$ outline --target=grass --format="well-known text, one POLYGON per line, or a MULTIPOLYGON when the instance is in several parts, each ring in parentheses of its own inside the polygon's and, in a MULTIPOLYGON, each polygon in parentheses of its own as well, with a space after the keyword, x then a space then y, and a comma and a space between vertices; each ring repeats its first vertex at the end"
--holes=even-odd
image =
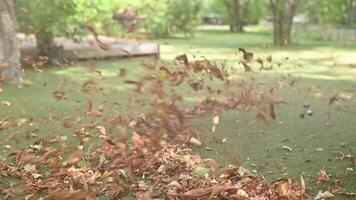
MULTIPOLYGON (((177 54, 186 53, 197 58, 202 56, 218 62, 227 61, 229 65, 236 68, 238 58, 235 54, 236 48, 243 47, 255 53, 255 57, 265 57, 272 54, 274 62, 283 62, 282 66, 276 70, 259 73, 254 76, 267 87, 276 84, 284 75, 299 80, 295 87, 285 86, 277 92, 289 103, 277 107, 277 120, 262 124, 254 123, 255 113, 246 110, 228 111, 220 114, 220 123, 214 136, 211 132, 211 116, 201 117, 193 121, 193 126, 200 130, 200 136, 205 146, 209 146, 212 149, 198 148, 194 150, 205 158, 216 158, 222 166, 230 162, 228 155, 232 154, 238 156, 245 167, 257 174, 265 176, 269 180, 282 177, 291 177, 298 178, 301 174, 306 179, 310 194, 315 195, 318 190, 328 190, 336 178, 340 179, 345 190, 356 192, 356 172, 345 170, 349 168, 356 168, 347 160, 335 160, 335 152, 354 155, 356 151, 355 124, 356 114, 355 99, 356 91, 356 44, 340 44, 297 39, 296 44, 290 47, 275 47, 270 45, 270 35, 263 33, 234 34, 216 31, 201 31, 196 33, 193 39, 181 39, 177 38, 158 40, 161 45, 161 59, 172 60, 177 54), (353 95, 353 99, 341 101, 332 106, 328 106, 328 98, 337 92, 353 95), (332 179, 326 184, 316 184, 314 178, 317 172, 322 169, 326 170, 332 179), (303 119, 299 117, 305 103, 309 103, 314 114, 303 119), (217 143, 213 137, 228 138, 224 144, 217 143), (281 148, 287 146, 293 148, 290 152, 281 148), (316 148, 323 148, 323 151, 315 151, 316 148), (283 61, 286 56, 289 60, 283 61)), ((68 136, 68 145, 62 149, 79 144, 72 135, 76 127, 75 120, 79 119, 100 125, 107 123, 101 118, 86 118, 87 97, 93 98, 95 107, 103 104, 104 112, 109 115, 122 114, 141 114, 141 106, 126 107, 127 103, 134 101, 132 87, 124 84, 117 77, 118 69, 123 68, 127 69, 129 77, 133 79, 143 73, 141 63, 155 61, 142 59, 99 61, 94 64, 90 62, 62 68, 47 68, 44 72, 26 71, 26 78, 29 85, 22 88, 6 85, 2 86, 3 90, 0 94, 0 101, 10 101, 12 106, 0 106, 0 119, 5 117, 14 120, 24 118, 30 121, 30 125, 11 128, 0 132, 2 139, 0 143, 3 147, 0 153, 1 159, 12 159, 7 156, 10 151, 5 145, 11 144, 13 148, 21 148, 38 139, 30 137, 33 133, 45 138, 51 138, 59 136, 68 136), (79 92, 85 80, 98 80, 100 88, 94 88, 93 92, 85 93, 79 92), (54 91, 66 92, 67 100, 58 102, 53 96, 54 91), (71 125, 68 129, 62 125, 66 121, 70 121, 71 125), (92 69, 101 71, 102 78, 92 69)), ((187 92, 190 101, 193 103, 203 94, 187 92)), ((248 76, 239 69, 233 77, 238 80, 248 76)), ((354 197, 338 196, 333 199, 352 199, 354 197)), ((189 91, 188 87, 182 90, 189 91)))

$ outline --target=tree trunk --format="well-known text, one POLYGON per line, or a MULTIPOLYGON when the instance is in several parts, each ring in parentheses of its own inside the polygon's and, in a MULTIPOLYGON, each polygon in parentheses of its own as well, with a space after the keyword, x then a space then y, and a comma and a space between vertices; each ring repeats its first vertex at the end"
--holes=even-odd
POLYGON ((231 13, 232 11, 232 21, 230 27, 230 31, 233 32, 243 32, 243 22, 241 18, 241 9, 240 0, 232 0, 231 13))
POLYGON ((54 39, 54 35, 43 30, 36 34, 36 37, 37 47, 39 51, 39 56, 37 59, 41 61, 41 62, 47 60, 46 66, 47 65, 60 65, 64 62, 63 51, 63 46, 59 46, 55 44, 54 39))
POLYGON ((270 0, 271 12, 272 10, 273 18, 273 38, 274 44, 282 46, 291 44, 292 42, 291 33, 292 31, 293 19, 301 0, 270 0))
POLYGON ((0 0, 0 81, 16 84, 21 84, 23 81, 23 70, 20 63, 20 51, 18 45, 15 28, 16 24, 15 14, 14 9, 14 0, 0 0))

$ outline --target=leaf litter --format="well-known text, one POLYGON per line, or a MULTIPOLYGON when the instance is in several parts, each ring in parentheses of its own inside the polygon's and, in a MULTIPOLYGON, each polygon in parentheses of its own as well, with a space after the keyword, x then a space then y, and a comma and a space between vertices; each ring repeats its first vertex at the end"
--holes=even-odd
MULTIPOLYGON (((252 73, 247 75, 251 80, 233 81, 225 66, 220 67, 207 59, 191 61, 185 53, 176 57, 178 63, 162 66, 144 64, 147 73, 138 80, 123 80, 124 84, 132 85, 137 95, 144 93, 148 94, 150 107, 147 113, 143 113, 138 116, 105 116, 99 109, 95 109, 92 98, 88 98, 87 117, 106 117, 108 126, 86 124, 80 120, 74 134, 82 144, 78 147, 63 150, 60 146, 67 140, 56 139, 51 141, 41 140, 28 147, 13 151, 9 154, 16 162, 0 161, 0 176, 17 178, 18 183, 5 185, 0 191, 6 199, 21 195, 27 199, 45 198, 50 200, 79 199, 94 199, 100 196, 106 196, 113 200, 132 194, 138 199, 249 199, 253 200, 274 199, 288 199, 292 200, 313 199, 305 193, 306 187, 302 176, 300 182, 290 179, 280 179, 268 184, 262 177, 255 176, 242 166, 238 158, 231 156, 232 165, 224 167, 212 158, 203 159, 199 155, 193 154, 191 146, 199 147, 204 145, 200 139, 197 130, 190 126, 190 120, 196 116, 214 114, 212 132, 215 132, 220 120, 218 113, 223 111, 241 108, 256 111, 256 122, 266 122, 277 118, 276 106, 284 101, 273 92, 277 87, 263 89, 252 73), (167 86, 176 87, 188 83, 194 92, 207 91, 204 99, 192 106, 183 108, 176 104, 185 98, 173 90, 168 91, 167 86), (122 132, 130 132, 131 137, 115 138, 111 131, 118 126, 122 132), (83 144, 88 137, 98 140, 98 147, 85 149, 83 144), (219 89, 212 89, 202 77, 222 82, 219 89)), ((239 49, 243 54, 242 64, 246 72, 253 72, 252 66, 253 54, 243 49, 239 49)), ((81 92, 101 92, 101 88, 97 89, 98 81, 88 80, 82 85, 81 92)), ((54 91, 53 96, 58 100, 67 100, 67 94, 61 91, 54 91)), ((270 55, 265 61, 258 57, 257 61, 264 70, 264 63, 273 63, 270 55)), ((0 119, 0 129, 6 126, 6 119, 0 119)), ((126 71, 119 69, 119 77, 126 77, 126 71)), ((68 122, 67 127, 77 126, 68 122)), ((283 146, 286 150, 291 151, 291 147, 283 146)), ((317 198, 329 195, 322 193, 317 198)))

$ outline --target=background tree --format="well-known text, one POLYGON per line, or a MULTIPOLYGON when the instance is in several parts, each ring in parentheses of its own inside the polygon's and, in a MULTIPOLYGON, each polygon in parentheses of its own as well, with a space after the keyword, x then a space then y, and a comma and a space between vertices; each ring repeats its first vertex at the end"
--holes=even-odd
POLYGON ((14 4, 13 0, 1 0, 0 3, 0 82, 3 81, 16 84, 22 83, 23 79, 23 71, 20 64, 20 52, 18 47, 15 27, 16 25, 15 13, 14 8, 14 4))
POLYGON ((24 33, 29 34, 34 34, 36 38, 38 48, 40 49, 40 55, 44 56, 53 57, 58 47, 55 46, 54 41, 54 37, 59 36, 65 36, 69 37, 75 35, 77 35, 81 28, 80 24, 75 21, 76 20, 75 15, 77 11, 76 8, 76 2, 72 0, 45 0, 47 1, 39 0, 16 0, 16 11, 18 22, 18 30, 24 33))
POLYGON ((303 0, 269 0, 270 4, 270 6, 273 18, 273 38, 274 44, 279 45, 287 45, 292 43, 291 32, 292 31, 293 19, 302 1, 303 0))
POLYGON ((312 1, 306 1, 302 8, 303 8, 313 22, 323 24, 327 23, 332 24, 354 25, 356 22, 356 0, 337 0, 339 1, 331 0, 316 0, 312 1))
POLYGON ((168 7, 168 17, 169 23, 172 27, 174 31, 180 31, 186 34, 190 34, 191 36, 192 31, 200 22, 200 17, 201 19, 200 12, 202 7, 202 3, 201 0, 174 0, 176 1, 171 1, 171 2, 168 7))
POLYGON ((265 12, 264 11, 266 6, 265 1, 261 0, 215 0, 210 3, 209 9, 213 12, 217 13, 221 16, 224 23, 230 25, 230 31, 235 32, 242 32, 244 27, 249 24, 254 24, 258 23, 261 18, 265 16, 265 12))
POLYGON ((140 9, 140 13, 148 16, 143 22, 145 28, 149 35, 156 37, 166 37, 176 32, 183 32, 188 35, 200 22, 200 13, 202 2, 199 0, 169 0, 171 1, 163 0, 143 0, 140 9))

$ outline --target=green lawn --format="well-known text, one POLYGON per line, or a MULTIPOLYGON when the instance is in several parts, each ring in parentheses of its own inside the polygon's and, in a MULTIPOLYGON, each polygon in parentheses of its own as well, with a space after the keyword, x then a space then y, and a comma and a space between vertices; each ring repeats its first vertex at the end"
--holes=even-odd
MULTIPOLYGON (((229 66, 237 68, 238 57, 234 54, 238 47, 243 47, 255 53, 255 57, 273 56, 274 62, 283 62, 282 66, 274 70, 247 74, 240 67, 232 77, 237 80, 254 76, 266 89, 270 85, 279 85, 282 75, 298 81, 294 87, 284 85, 277 93, 288 103, 277 106, 277 120, 261 124, 254 122, 256 112, 239 109, 220 113, 220 123, 215 134, 211 134, 212 116, 199 117, 193 121, 193 126, 200 130, 200 137, 205 147, 194 149, 205 158, 216 158, 222 166, 228 164, 230 155, 238 156, 245 167, 257 174, 265 176, 269 180, 281 177, 299 178, 300 174, 306 179, 310 194, 315 195, 319 189, 326 190, 339 178, 344 188, 349 191, 356 192, 356 168, 350 161, 334 159, 340 153, 354 155, 356 151, 356 97, 356 44, 342 44, 302 40, 296 40, 296 45, 280 48, 271 46, 269 34, 257 33, 236 34, 212 31, 195 32, 195 37, 191 39, 167 39, 158 41, 161 45, 161 58, 166 61, 170 61, 179 53, 188 53, 192 59, 193 55, 198 59, 202 56, 217 62, 227 61, 229 66), (326 184, 316 184, 313 177, 322 169, 326 170, 332 179, 326 184), (330 106, 327 101, 338 91, 345 96, 354 95, 330 106), (305 103, 309 103, 314 115, 303 119, 299 117, 305 103), (214 137, 228 138, 224 144, 217 143, 214 137), (282 146, 292 147, 293 151, 286 151, 282 146), (315 148, 323 148, 323 151, 316 151, 315 148), (207 145, 212 150, 205 150, 207 145), (354 171, 346 170, 351 167, 354 171), (290 59, 283 61, 285 57, 290 59)), ((79 63, 73 66, 60 68, 50 68, 40 72, 28 70, 26 74, 27 86, 20 88, 13 86, 2 86, 3 90, 0 94, 0 101, 10 101, 11 106, 0 105, 0 120, 6 118, 13 122, 22 118, 28 121, 27 125, 1 130, 1 159, 10 160, 7 156, 12 149, 21 148, 39 139, 30 135, 35 134, 41 137, 52 138, 59 136, 68 136, 68 146, 80 144, 73 136, 73 130, 77 129, 76 120, 86 121, 101 125, 107 123, 103 117, 88 118, 85 113, 87 109, 87 97, 93 98, 95 107, 102 105, 105 115, 123 114, 128 115, 140 114, 143 110, 140 105, 126 106, 129 102, 133 102, 138 95, 133 95, 132 86, 122 84, 122 79, 117 77, 118 69, 125 68, 128 72, 128 79, 134 79, 145 72, 140 63, 156 61, 143 59, 100 61, 94 63, 79 63), (92 91, 85 93, 79 91, 86 80, 95 80, 99 82, 92 91), (54 91, 66 92, 67 100, 59 101, 52 96, 54 91), (64 121, 70 121, 70 127, 64 128, 64 121), (102 77, 95 71, 96 69, 102 73, 102 77), (11 143, 11 148, 5 146, 11 143)), ((181 91, 187 91, 185 97, 188 103, 194 103, 203 97, 205 93, 195 93, 186 87, 181 91)), ((355 199, 339 196, 333 199, 355 199)), ((218 88, 218 83, 210 83, 218 88)), ((141 95, 143 99, 148 97, 141 95)))

